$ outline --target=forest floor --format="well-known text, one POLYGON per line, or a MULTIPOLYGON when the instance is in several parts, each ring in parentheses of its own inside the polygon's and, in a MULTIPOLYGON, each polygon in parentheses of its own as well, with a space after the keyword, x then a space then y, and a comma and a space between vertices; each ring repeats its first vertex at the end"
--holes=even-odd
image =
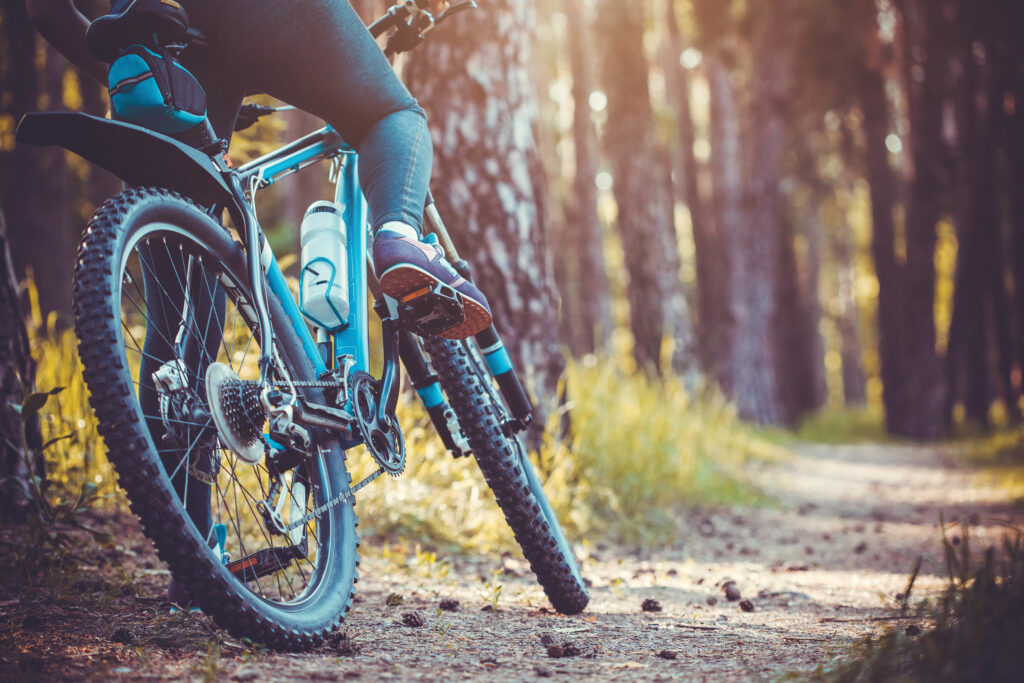
MULTIPOLYGON (((771 680, 788 673, 811 672, 846 652, 861 637, 889 627, 926 626, 917 619, 901 617, 893 610, 917 556, 926 556, 914 592, 918 597, 942 586, 943 565, 939 520, 970 520, 972 549, 997 544, 1003 536, 1002 521, 1021 522, 1024 512, 1002 489, 988 486, 948 451, 917 447, 799 445, 791 461, 761 467, 755 478, 777 503, 766 507, 691 510, 681 518, 674 545, 657 551, 598 545, 588 549, 583 571, 592 583, 590 606, 582 616, 566 617, 552 613, 521 558, 456 555, 442 560, 395 545, 369 553, 362 564, 358 596, 343 633, 313 652, 299 655, 260 651, 218 631, 204 615, 170 614, 163 598, 169 577, 133 521, 124 517, 98 519, 118 533, 118 547, 90 549, 77 565, 48 571, 41 584, 28 592, 7 559, 0 558, 0 679, 82 679, 307 680, 448 678, 522 680, 552 676, 626 680, 771 680), (441 599, 459 601, 455 611, 440 611, 441 599)), ((17 529, 0 531, 5 546, 17 542, 17 529)))

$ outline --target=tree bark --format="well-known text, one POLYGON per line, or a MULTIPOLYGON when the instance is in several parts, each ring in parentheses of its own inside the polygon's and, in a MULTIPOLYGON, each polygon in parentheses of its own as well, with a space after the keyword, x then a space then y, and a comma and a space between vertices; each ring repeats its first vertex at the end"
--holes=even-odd
POLYGON ((382 15, 385 8, 384 3, 379 0, 351 0, 351 4, 364 22, 368 24, 382 15))
MULTIPOLYGON (((1010 253, 1015 292, 1014 309, 1017 327, 1016 332, 1016 355, 1019 373, 1024 370, 1024 190, 1024 133, 1024 43, 1019 39, 1024 33, 1024 5, 1013 0, 1003 0, 1002 14, 1007 32, 1007 87, 1013 106, 1004 109, 1006 117, 1006 138, 1009 142, 1006 151, 1008 160, 1010 199, 1011 249, 1010 253)), ((1018 374, 1018 390, 1020 385, 1020 379, 1018 374)))
POLYGON ((575 154, 575 171, 570 198, 566 208, 565 238, 557 246, 557 251, 570 274, 568 286, 562 289, 563 316, 568 323, 570 348, 575 355, 590 353, 601 347, 609 337, 613 327, 608 279, 604 257, 601 226, 598 214, 596 179, 599 159, 598 136, 589 101, 593 86, 591 55, 592 35, 589 14, 582 0, 564 0, 564 9, 568 18, 568 44, 572 74, 573 120, 573 138, 575 154))
POLYGON ((992 371, 992 337, 997 290, 1002 288, 1001 265, 998 255, 998 218, 996 213, 994 128, 999 122, 992 107, 995 96, 990 54, 985 56, 985 63, 979 63, 978 50, 986 50, 978 8, 970 8, 959 20, 965 24, 958 56, 962 71, 959 87, 956 150, 956 221, 958 245, 953 314, 946 358, 949 389, 947 404, 951 406, 955 398, 962 398, 966 417, 985 428, 989 428, 989 409, 993 400, 992 371), (962 385, 962 396, 957 390, 962 385))
POLYGON ((949 37, 946 33, 947 2, 904 0, 899 3, 907 29, 908 53, 916 63, 910 69, 908 100, 910 157, 912 161, 907 179, 908 195, 906 206, 906 261, 902 268, 904 272, 903 291, 907 294, 901 314, 901 352, 897 360, 901 401, 887 420, 891 433, 921 439, 937 439, 944 430, 943 408, 946 400, 945 375, 935 349, 936 335, 934 316, 936 228, 942 208, 938 199, 946 188, 942 174, 944 155, 942 128, 943 97, 947 65, 949 37))
MULTIPOLYGON (((843 402, 845 406, 864 406, 867 399, 867 383, 863 362, 863 348, 861 324, 855 293, 855 271, 854 258, 856 249, 852 234, 852 228, 843 221, 837 234, 832 236, 829 243, 837 270, 838 298, 839 308, 835 323, 839 332, 843 391, 843 402)), ((854 164, 853 143, 853 131, 845 124, 841 130, 840 154, 845 167, 849 169, 854 164)), ((846 193, 853 195, 855 180, 851 171, 845 170, 842 175, 846 193)), ((842 214, 846 215, 848 208, 843 206, 842 214)))
MULTIPOLYGON (((332 198, 332 193, 324 166, 317 168, 311 168, 294 176, 287 186, 287 192, 282 195, 280 208, 281 222, 289 227, 294 238, 294 254, 301 254, 301 245, 300 226, 306 210, 313 202, 332 198)), ((315 117, 300 110, 291 110, 282 113, 285 123, 285 136, 288 141, 297 139, 319 128, 323 124, 315 117)))
POLYGON ((936 332, 934 319, 936 226, 942 209, 944 146, 941 128, 947 53, 943 34, 945 3, 899 2, 908 56, 916 62, 907 66, 909 135, 903 142, 908 147, 906 181, 908 192, 903 244, 898 244, 894 210, 896 206, 896 178, 890 167, 885 140, 889 133, 889 116, 877 29, 877 8, 872 0, 862 0, 859 16, 867 52, 860 67, 859 84, 873 220, 872 252, 879 283, 879 344, 886 426, 890 434, 919 439, 937 439, 945 429, 946 378, 935 348, 936 332))
POLYGON ((731 229, 730 251, 736 259, 731 273, 730 302, 735 328, 732 335, 729 361, 736 403, 741 417, 763 424, 780 424, 795 419, 793 406, 782 406, 779 388, 780 374, 794 372, 791 366, 806 360, 806 356, 779 344, 777 315, 782 312, 790 321, 781 321, 782 326, 793 326, 799 318, 798 311, 779 310, 780 278, 793 276, 786 263, 792 264, 792 234, 785 225, 783 197, 779 185, 783 170, 783 156, 788 128, 785 109, 791 78, 790 26, 793 20, 790 0, 776 0, 758 6, 753 39, 753 99, 750 111, 751 165, 747 183, 750 199, 744 220, 731 229))
POLYGON ((557 398, 557 382, 565 366, 558 340, 557 301, 548 249, 545 213, 545 179, 536 140, 537 104, 531 76, 533 32, 535 21, 534 2, 493 2, 486 11, 468 12, 434 31, 405 67, 406 81, 428 113, 435 146, 433 185, 438 206, 462 255, 473 264, 475 278, 488 298, 498 327, 519 370, 539 405, 538 424, 542 426, 557 398))
POLYGON ((602 81, 608 96, 608 115, 603 144, 610 161, 614 183, 613 190, 618 209, 617 226, 622 243, 628 280, 627 296, 630 306, 630 325, 634 340, 634 357, 639 367, 655 372, 660 371, 662 342, 668 340, 673 344, 672 368, 692 382, 699 374, 694 333, 680 275, 680 256, 671 198, 670 177, 653 135, 653 114, 648 86, 649 67, 643 48, 645 14, 642 7, 613 0, 602 0, 598 5, 598 42, 602 47, 602 81))
POLYGON ((879 284, 878 305, 878 324, 880 367, 887 428, 894 434, 903 419, 899 412, 906 403, 899 366, 902 356, 900 349, 902 299, 905 291, 903 274, 896 261, 895 244, 896 177, 890 164, 885 143, 889 130, 889 113, 876 17, 877 9, 873 0, 860 0, 861 27, 867 49, 858 77, 859 99, 863 117, 862 127, 865 147, 865 161, 871 198, 872 238, 872 255, 879 284))
POLYGON ((800 415, 824 408, 828 398, 828 389, 825 371, 825 343, 820 330, 820 323, 823 317, 819 293, 822 260, 824 255, 822 214, 824 201, 824 189, 815 187, 813 191, 803 222, 807 248, 806 262, 802 270, 799 290, 802 304, 803 322, 801 328, 806 339, 807 355, 804 367, 806 377, 802 384, 802 392, 798 395, 800 415))
POLYGON ((698 337, 702 366, 715 376, 715 340, 723 338, 724 330, 717 328, 723 323, 719 311, 722 307, 724 266, 722 262, 722 248, 700 190, 700 169, 694 150, 696 135, 691 105, 691 85, 689 71, 679 62, 685 46, 679 26, 677 13, 679 2, 675 0, 665 0, 667 30, 665 68, 668 97, 675 114, 678 139, 678 151, 675 155, 676 187, 689 212, 694 243, 697 278, 697 315, 700 333, 698 337))
POLYGON ((733 376, 729 353, 736 326, 733 309, 729 304, 732 294, 731 272, 735 267, 736 254, 730 250, 736 239, 732 232, 740 229, 743 218, 742 206, 743 194, 739 105, 731 76, 731 54, 723 51, 705 54, 705 69, 709 80, 711 117, 709 133, 712 151, 710 166, 712 178, 714 230, 708 232, 697 247, 701 319, 708 364, 716 378, 730 396, 742 388, 733 376))

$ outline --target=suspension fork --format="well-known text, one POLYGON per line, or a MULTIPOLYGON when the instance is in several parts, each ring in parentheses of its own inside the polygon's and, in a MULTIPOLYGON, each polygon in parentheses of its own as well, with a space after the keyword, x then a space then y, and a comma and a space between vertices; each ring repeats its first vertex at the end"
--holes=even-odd
POLYGON ((470 455, 470 447, 459 427, 457 417, 445 398, 438 376, 433 373, 425 361, 419 343, 411 332, 404 330, 399 335, 400 344, 399 349, 402 362, 408 373, 412 384, 428 413, 433 424, 445 447, 456 457, 470 455))
MULTIPOLYGON (((475 337, 490 371, 497 383, 516 424, 520 430, 525 429, 533 420, 533 405, 514 368, 508 353, 493 323, 475 337)), ((425 210, 425 215, 432 225, 442 247, 456 271, 468 281, 474 282, 469 264, 460 257, 435 204, 432 194, 428 191, 425 210)))

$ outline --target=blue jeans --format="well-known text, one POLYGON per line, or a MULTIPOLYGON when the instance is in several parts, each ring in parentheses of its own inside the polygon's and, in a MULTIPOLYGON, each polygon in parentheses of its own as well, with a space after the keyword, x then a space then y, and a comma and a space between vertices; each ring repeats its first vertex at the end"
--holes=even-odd
POLYGON ((347 0, 182 0, 193 26, 205 33, 211 44, 206 47, 189 47, 182 60, 201 82, 207 92, 209 117, 219 136, 228 137, 243 96, 254 93, 266 93, 325 120, 360 154, 360 181, 369 206, 371 224, 375 229, 387 221, 401 221, 420 229, 432 164, 432 145, 425 114, 400 80, 347 0))

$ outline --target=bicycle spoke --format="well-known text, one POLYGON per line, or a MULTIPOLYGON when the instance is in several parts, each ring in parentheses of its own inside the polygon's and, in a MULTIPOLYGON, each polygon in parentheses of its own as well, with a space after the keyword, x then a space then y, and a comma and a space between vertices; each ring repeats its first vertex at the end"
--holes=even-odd
POLYGON ((261 565, 239 570, 239 578, 256 595, 268 601, 291 602, 302 596, 318 574, 321 557, 320 527, 316 518, 298 527, 301 538, 294 532, 282 534, 272 529, 258 509, 263 503, 275 509, 280 503, 282 519, 293 525, 316 508, 316 490, 302 468, 281 474, 276 495, 269 497, 272 478, 265 464, 245 464, 216 437, 216 428, 206 406, 204 369, 220 359, 243 378, 259 372, 250 360, 259 342, 231 289, 222 288, 216 262, 191 249, 191 244, 172 237, 141 240, 132 263, 139 276, 121 278, 123 348, 133 370, 131 381, 137 395, 161 403, 158 411, 151 402, 140 414, 153 431, 168 479, 174 484, 181 507, 203 505, 202 471, 213 477, 209 491, 210 527, 206 534, 206 545, 216 542, 215 527, 220 523, 228 531, 223 551, 235 560, 254 556, 265 549, 261 565), (180 371, 185 393, 166 390, 144 375, 169 366, 180 371), (299 538, 305 553, 286 559, 286 549, 296 547, 293 538, 299 538), (296 483, 303 483, 302 497, 297 497, 296 483))

